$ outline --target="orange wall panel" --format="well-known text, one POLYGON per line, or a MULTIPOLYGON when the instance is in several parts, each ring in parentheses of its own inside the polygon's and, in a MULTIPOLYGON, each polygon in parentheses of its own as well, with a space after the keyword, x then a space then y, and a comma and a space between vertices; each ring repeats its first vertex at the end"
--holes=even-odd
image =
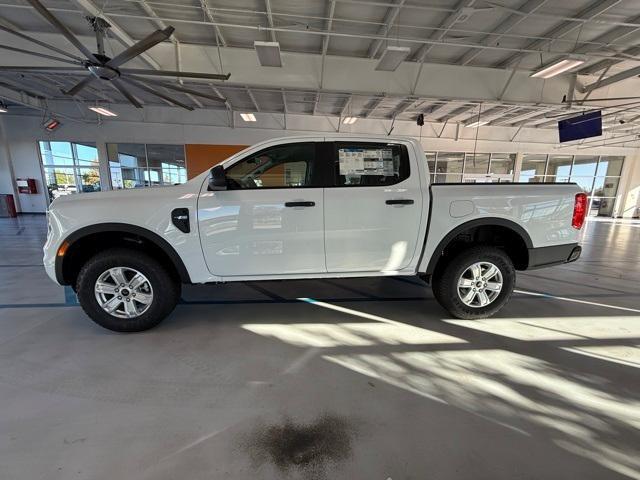
POLYGON ((246 148, 246 145, 220 145, 198 144, 186 144, 185 148, 187 164, 187 170, 188 180, 207 170, 236 153, 246 148))

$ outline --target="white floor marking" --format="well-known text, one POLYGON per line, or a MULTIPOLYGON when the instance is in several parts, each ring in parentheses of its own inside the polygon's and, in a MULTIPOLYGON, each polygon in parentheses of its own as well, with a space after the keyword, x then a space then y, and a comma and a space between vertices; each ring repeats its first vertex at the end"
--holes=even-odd
POLYGON ((582 300, 565 297, 562 297, 544 293, 533 292, 515 289, 513 293, 516 293, 553 299, 576 303, 584 304, 601 307, 637 313, 640 313, 640 309, 625 307, 582 300))

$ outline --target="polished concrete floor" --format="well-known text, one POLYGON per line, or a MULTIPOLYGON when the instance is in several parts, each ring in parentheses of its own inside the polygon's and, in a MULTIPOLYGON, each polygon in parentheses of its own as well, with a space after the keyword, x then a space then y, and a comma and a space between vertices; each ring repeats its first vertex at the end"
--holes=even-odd
POLYGON ((420 281, 409 279, 371 279, 250 283, 186 288, 177 310, 156 330, 127 336, 103 330, 86 318, 70 292, 48 281, 41 265, 41 248, 46 230, 43 216, 0 219, 0 479, 51 480, 90 479, 445 479, 640 479, 640 225, 591 222, 584 231, 584 257, 575 264, 519 274, 517 294, 496 318, 482 321, 451 320, 420 281))

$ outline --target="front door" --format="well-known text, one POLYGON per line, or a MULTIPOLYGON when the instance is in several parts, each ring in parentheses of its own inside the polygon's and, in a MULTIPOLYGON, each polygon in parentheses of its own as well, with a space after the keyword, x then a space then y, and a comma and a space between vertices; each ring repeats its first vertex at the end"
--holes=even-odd
POLYGON ((334 147, 334 173, 333 186, 325 189, 325 240, 327 272, 386 272, 391 273, 407 268, 418 253, 417 243, 421 226, 422 210, 422 194, 420 184, 420 177, 413 152, 409 155, 411 144, 397 143, 335 142, 334 147))
POLYGON ((208 268, 212 274, 219 276, 240 276, 326 273, 325 260, 323 217, 324 213, 322 175, 316 156, 316 142, 295 142, 284 144, 280 143, 250 154, 225 169, 228 186, 228 190, 211 192, 207 190, 207 182, 203 185, 198 204, 198 219, 202 246, 208 268))

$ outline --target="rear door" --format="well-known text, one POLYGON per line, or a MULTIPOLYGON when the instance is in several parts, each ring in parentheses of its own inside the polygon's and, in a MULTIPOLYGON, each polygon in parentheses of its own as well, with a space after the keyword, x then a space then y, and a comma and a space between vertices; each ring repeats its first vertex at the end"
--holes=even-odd
POLYGON ((339 141, 332 142, 333 179, 331 185, 325 189, 325 243, 327 272, 367 272, 380 271, 393 272, 408 267, 416 255, 422 212, 422 197, 420 179, 411 143, 397 142, 339 141))
POLYGON ((316 153, 319 144, 314 141, 280 143, 249 154, 225 169, 228 187, 225 191, 207 192, 207 182, 203 185, 198 204, 198 220, 202 246, 209 272, 219 276, 230 276, 279 275, 326 272, 325 261, 323 217, 323 179, 325 174, 316 153))

